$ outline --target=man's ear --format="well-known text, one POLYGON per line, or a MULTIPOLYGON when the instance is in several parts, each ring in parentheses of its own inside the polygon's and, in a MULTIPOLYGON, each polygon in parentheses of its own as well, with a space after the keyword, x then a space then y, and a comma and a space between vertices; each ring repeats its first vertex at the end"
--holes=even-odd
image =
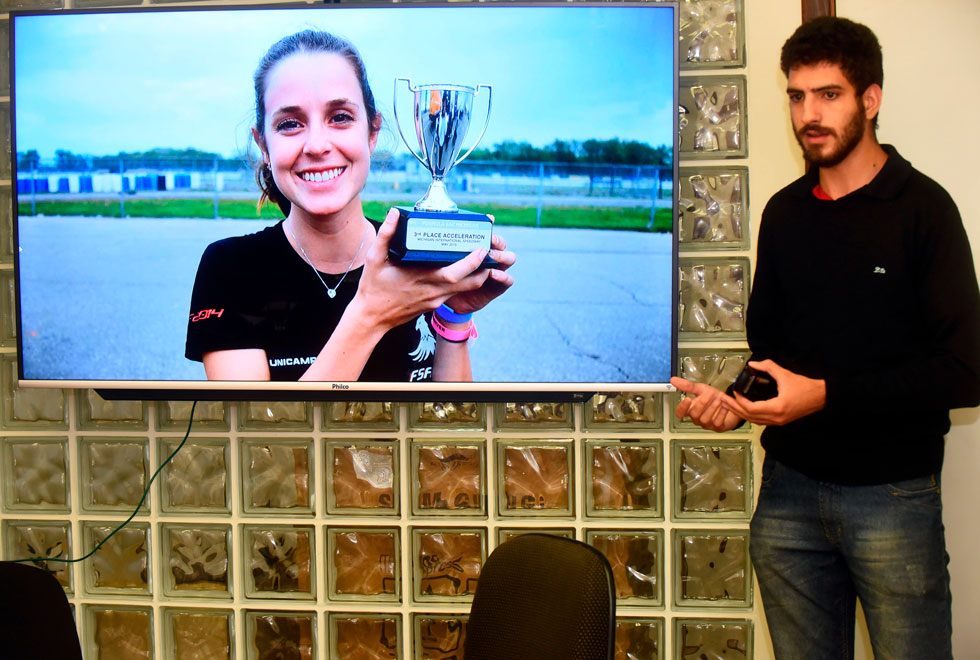
POLYGON ((882 88, 877 84, 870 84, 862 95, 862 101, 867 119, 872 120, 877 116, 880 110, 882 99, 882 88))

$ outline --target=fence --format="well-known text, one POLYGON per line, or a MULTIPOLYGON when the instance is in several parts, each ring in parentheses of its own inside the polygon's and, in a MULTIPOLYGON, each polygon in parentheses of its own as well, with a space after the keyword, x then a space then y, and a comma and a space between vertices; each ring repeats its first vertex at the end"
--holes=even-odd
MULTIPOLYGON (((118 199, 121 216, 126 217, 126 201, 136 196, 168 199, 193 198, 212 198, 214 218, 219 218, 219 200, 224 199, 256 199, 259 193, 252 169, 241 159, 93 158, 83 167, 68 169, 43 161, 22 164, 17 174, 17 195, 21 213, 35 214, 37 201, 56 199, 118 199)), ((466 160, 452 170, 447 178, 450 193, 457 201, 486 202, 526 207, 537 206, 539 219, 542 208, 560 206, 649 206, 651 221, 656 207, 669 205, 673 186, 672 168, 655 166, 530 162, 482 161, 466 160)), ((403 201, 421 198, 431 179, 428 171, 412 158, 402 157, 397 159, 376 159, 362 195, 363 200, 403 201)))

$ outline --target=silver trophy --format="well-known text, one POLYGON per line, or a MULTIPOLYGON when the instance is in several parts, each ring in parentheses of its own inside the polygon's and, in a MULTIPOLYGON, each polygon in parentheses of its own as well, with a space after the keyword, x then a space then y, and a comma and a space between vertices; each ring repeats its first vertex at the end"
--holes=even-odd
MULTIPOLYGON (((476 88, 452 84, 435 84, 414 86, 408 78, 396 78, 393 99, 395 122, 401 137, 409 151, 431 174, 432 180, 423 197, 416 202, 413 208, 397 207, 400 216, 397 230, 389 246, 389 254, 402 264, 437 267, 453 263, 481 246, 489 251, 493 223, 487 215, 463 210, 449 197, 445 181, 450 170, 472 153, 486 132, 491 110, 491 85, 480 85, 476 88), (418 152, 406 138, 398 117, 398 90, 400 81, 406 82, 409 91, 414 95, 414 115, 418 152), (487 114, 482 131, 470 148, 460 157, 465 137, 470 125, 474 98, 483 87, 487 90, 487 114)), ((484 264, 493 265, 488 256, 484 264)))

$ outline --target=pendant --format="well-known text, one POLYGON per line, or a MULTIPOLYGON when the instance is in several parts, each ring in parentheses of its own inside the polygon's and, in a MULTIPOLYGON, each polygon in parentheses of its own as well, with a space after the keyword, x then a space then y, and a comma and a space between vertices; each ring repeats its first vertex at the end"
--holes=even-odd
POLYGON ((333 299, 336 295, 336 290, 334 289, 329 289, 328 287, 327 291, 329 298, 333 299))

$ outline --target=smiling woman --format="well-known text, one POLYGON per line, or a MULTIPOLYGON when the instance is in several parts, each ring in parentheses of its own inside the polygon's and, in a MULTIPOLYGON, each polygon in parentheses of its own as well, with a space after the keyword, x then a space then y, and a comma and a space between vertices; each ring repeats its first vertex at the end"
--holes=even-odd
POLYGON ((202 257, 193 290, 185 356, 203 362, 209 380, 426 381, 463 381, 472 380, 467 341, 477 333, 470 316, 508 289, 514 280, 505 270, 516 261, 501 237, 494 235, 490 252, 498 267, 478 270, 486 251, 478 250, 455 263, 440 269, 402 268, 387 262, 388 247, 398 214, 390 212, 383 223, 365 217, 360 198, 382 122, 360 56, 350 43, 322 31, 307 30, 281 39, 265 54, 254 75, 256 120, 251 133, 263 156, 257 175, 263 197, 279 205, 285 220, 254 234, 212 242, 202 257))

